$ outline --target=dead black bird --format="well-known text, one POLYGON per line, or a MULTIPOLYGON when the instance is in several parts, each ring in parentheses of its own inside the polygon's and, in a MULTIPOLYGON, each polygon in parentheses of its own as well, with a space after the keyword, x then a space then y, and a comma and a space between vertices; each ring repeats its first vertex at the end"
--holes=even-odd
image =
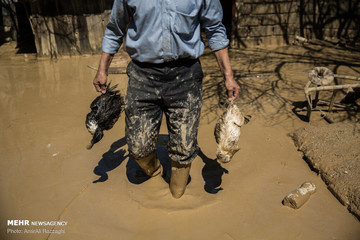
POLYGON ((93 136, 92 140, 87 147, 87 149, 91 149, 95 143, 99 142, 102 139, 104 130, 108 130, 112 128, 120 116, 121 113, 124 109, 124 100, 119 91, 114 89, 119 85, 117 85, 110 87, 110 83, 106 88, 106 92, 97 97, 93 101, 90 106, 91 112, 87 114, 86 119, 86 126, 88 130, 93 136))

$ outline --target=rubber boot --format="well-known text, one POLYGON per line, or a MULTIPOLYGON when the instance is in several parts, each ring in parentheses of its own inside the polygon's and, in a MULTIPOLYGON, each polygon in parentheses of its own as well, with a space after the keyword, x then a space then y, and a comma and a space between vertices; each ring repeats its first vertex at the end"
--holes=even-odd
POLYGON ((157 157, 156 152, 155 152, 153 153, 152 153, 146 157, 138 159, 135 159, 138 164, 142 169, 149 177, 153 177, 158 175, 158 174, 162 173, 162 166, 160 163, 160 162, 157 157))
POLYGON ((170 191, 173 197, 179 199, 184 193, 188 182, 191 165, 192 164, 181 164, 175 161, 172 161, 172 166, 170 184, 170 191))

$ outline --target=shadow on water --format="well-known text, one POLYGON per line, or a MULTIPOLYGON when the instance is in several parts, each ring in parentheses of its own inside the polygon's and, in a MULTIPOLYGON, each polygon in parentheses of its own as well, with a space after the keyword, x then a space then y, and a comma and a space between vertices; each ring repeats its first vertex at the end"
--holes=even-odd
MULTIPOLYGON (((127 144, 125 138, 122 138, 112 144, 109 150, 103 154, 102 158, 98 163, 93 172, 101 177, 92 183, 105 182, 108 178, 107 172, 111 171, 118 167, 127 157, 128 161, 126 165, 126 174, 129 181, 134 184, 140 184, 150 179, 143 171, 133 157, 126 155, 126 150, 120 149, 127 144)), ((225 172, 228 175, 229 171, 221 166, 215 159, 210 159, 199 149, 198 155, 205 164, 202 170, 202 175, 205 182, 204 189, 207 193, 216 194, 221 190, 222 176, 225 172)), ((157 155, 163 168, 163 174, 162 176, 167 183, 170 183, 171 169, 171 160, 167 153, 166 146, 170 136, 164 134, 160 134, 156 146, 157 155)), ((191 176, 189 176, 188 185, 191 181, 191 176)))
POLYGON ((102 159, 98 162, 98 166, 96 166, 93 172, 97 175, 101 177, 100 178, 92 182, 95 183, 100 182, 104 182, 108 179, 108 175, 107 172, 111 171, 118 167, 128 156, 129 155, 125 155, 126 151, 122 149, 119 149, 126 145, 126 141, 125 138, 122 138, 112 144, 107 152, 103 154, 102 159))
POLYGON ((307 102, 305 101, 296 101, 298 102, 293 102, 292 105, 293 106, 292 111, 299 119, 305 122, 309 122, 309 120, 306 114, 307 114, 306 110, 307 102))
POLYGON ((222 176, 225 172, 228 175, 229 171, 221 166, 216 160, 217 159, 211 159, 206 156, 200 149, 198 153, 199 157, 202 159, 205 164, 202 170, 202 175, 205 182, 204 189, 207 192, 213 194, 217 194, 220 190, 224 189, 220 187, 222 182, 222 176))
MULTIPOLYGON (((307 120, 302 116, 301 101, 306 100, 304 94, 304 87, 308 79, 308 71, 317 66, 326 66, 336 74, 344 74, 352 76, 359 76, 360 70, 360 66, 358 48, 352 47, 343 47, 339 46, 335 43, 317 40, 312 40, 311 42, 305 43, 301 46, 286 46, 271 50, 263 49, 231 49, 229 53, 233 67, 234 76, 240 87, 239 97, 236 102, 243 112, 267 119, 267 125, 272 126, 280 124, 286 120, 295 120, 294 116, 303 121, 307 120)), ((209 103, 203 105, 202 114, 202 119, 208 119, 208 122, 215 121, 214 112, 224 109, 224 104, 226 97, 226 89, 222 81, 222 76, 218 69, 211 53, 203 55, 205 79, 203 86, 204 91, 203 100, 209 103)), ((343 116, 339 116, 339 121, 355 119, 358 118, 360 113, 356 107, 350 106, 344 109, 343 116)), ((325 100, 329 99, 331 95, 323 93, 322 98, 325 100)), ((347 93, 339 92, 339 98, 347 93)), ((354 100, 349 105, 354 105, 354 100)), ((345 84, 340 82, 334 84, 345 84)))
POLYGON ((150 179, 150 177, 146 175, 146 173, 142 170, 133 157, 129 156, 129 159, 126 166, 126 174, 129 181, 130 182, 134 184, 140 184, 150 179))
MULTIPOLYGON (((160 134, 158 140, 156 144, 156 150, 157 156, 163 168, 162 178, 163 178, 166 183, 170 184, 171 170, 171 160, 167 153, 166 146, 169 139, 169 136, 165 134, 160 134)), ((150 179, 150 178, 140 167, 135 160, 135 159, 130 156, 128 162, 126 166, 126 171, 127 177, 129 181, 130 182, 134 184, 140 184, 150 179)), ((187 183, 188 185, 191 181, 191 177, 190 175, 187 183)))

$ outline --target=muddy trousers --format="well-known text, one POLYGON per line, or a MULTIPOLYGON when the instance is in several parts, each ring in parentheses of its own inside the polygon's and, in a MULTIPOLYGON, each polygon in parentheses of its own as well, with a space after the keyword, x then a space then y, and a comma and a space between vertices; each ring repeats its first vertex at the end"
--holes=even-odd
POLYGON ((161 167, 156 156, 156 142, 158 138, 163 115, 165 114, 169 137, 167 148, 168 155, 172 159, 174 167, 184 165, 183 167, 190 166, 190 164, 197 154, 198 149, 197 142, 197 136, 202 100, 202 82, 203 74, 199 60, 179 60, 174 62, 162 64, 156 64, 140 63, 132 61, 128 66, 127 71, 129 78, 126 100, 125 117, 126 127, 125 132, 129 151, 131 155, 139 164, 150 177, 161 167), (141 166, 154 166, 150 169, 145 169, 141 166))

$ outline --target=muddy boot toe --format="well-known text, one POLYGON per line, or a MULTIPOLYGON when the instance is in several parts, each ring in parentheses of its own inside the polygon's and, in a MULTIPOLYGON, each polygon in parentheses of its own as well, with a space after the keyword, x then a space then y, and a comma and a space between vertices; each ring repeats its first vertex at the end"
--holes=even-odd
POLYGON ((173 161, 172 162, 172 167, 170 183, 170 191, 173 197, 175 198, 179 198, 184 194, 186 187, 188 183, 191 164, 181 164, 177 162, 173 161))
POLYGON ((157 157, 156 152, 152 153, 146 157, 135 159, 138 164, 142 169, 147 176, 152 177, 156 176, 162 173, 163 169, 161 164, 157 157))

